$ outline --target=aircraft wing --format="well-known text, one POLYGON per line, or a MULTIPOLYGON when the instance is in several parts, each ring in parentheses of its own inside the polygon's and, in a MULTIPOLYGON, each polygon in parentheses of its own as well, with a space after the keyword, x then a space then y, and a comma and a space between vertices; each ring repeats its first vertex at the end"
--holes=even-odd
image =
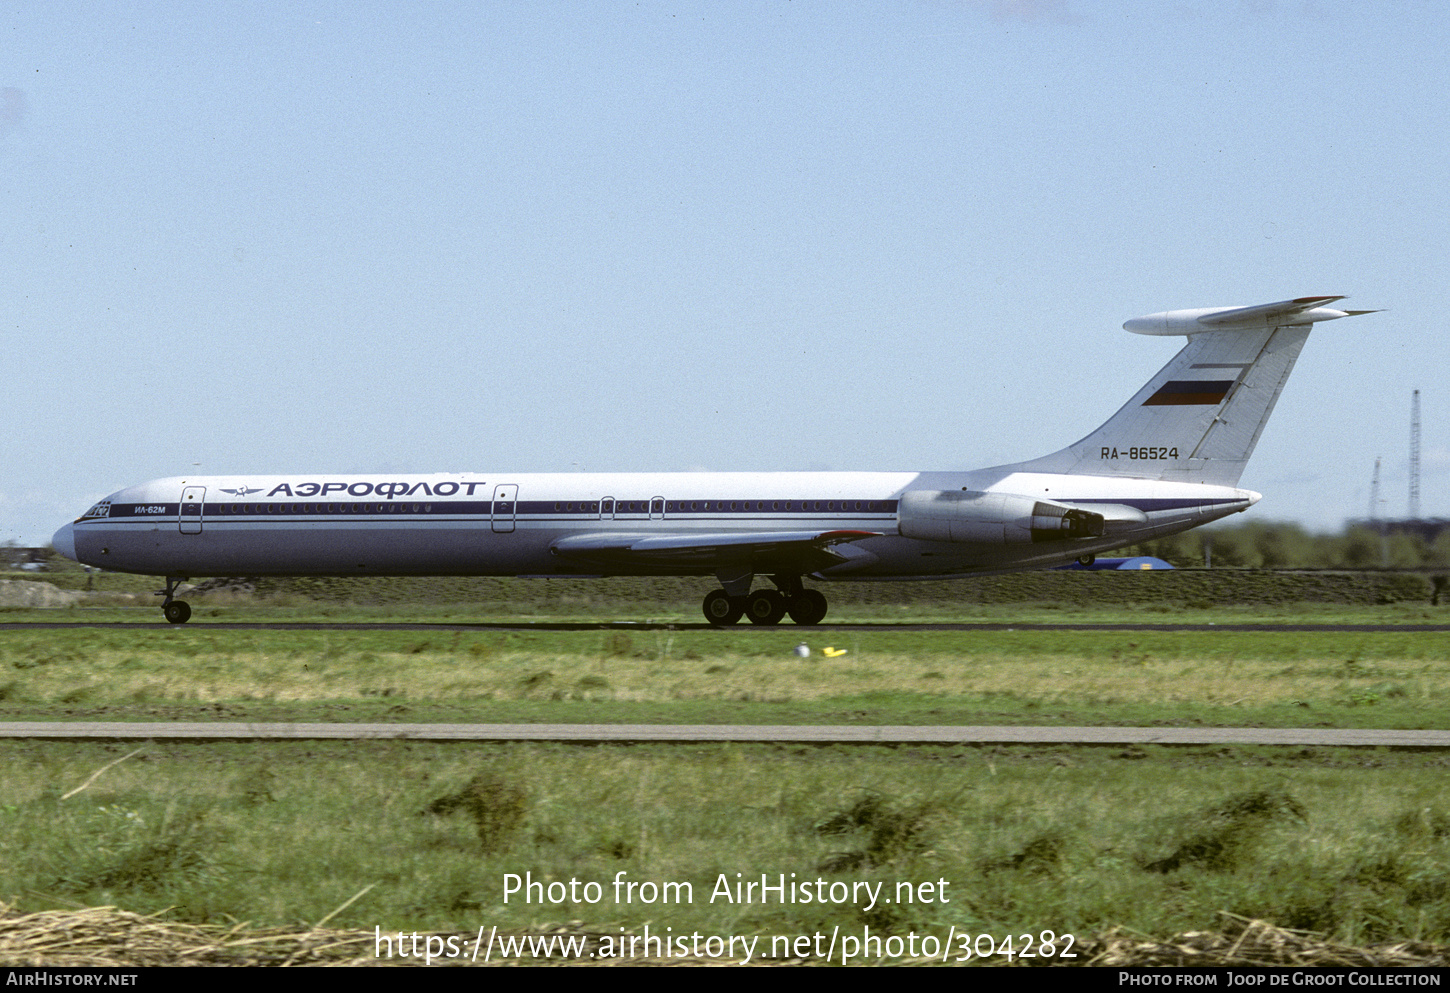
POLYGON ((550 548, 558 556, 596 564, 715 567, 747 564, 761 572, 779 571, 812 572, 847 561, 848 557, 835 551, 833 546, 879 536, 881 532, 858 530, 800 531, 649 534, 608 532, 567 536, 554 542, 550 548))

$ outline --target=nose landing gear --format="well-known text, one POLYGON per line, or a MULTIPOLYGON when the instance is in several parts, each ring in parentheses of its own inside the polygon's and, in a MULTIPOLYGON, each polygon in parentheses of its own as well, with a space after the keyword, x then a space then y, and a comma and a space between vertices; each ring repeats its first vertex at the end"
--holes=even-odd
POLYGON ((156 595, 164 597, 162 609, 165 619, 172 624, 184 624, 191 618, 191 606, 185 600, 177 600, 173 598, 177 587, 180 583, 185 582, 188 577, 170 577, 166 577, 166 588, 162 591, 158 591, 156 595))

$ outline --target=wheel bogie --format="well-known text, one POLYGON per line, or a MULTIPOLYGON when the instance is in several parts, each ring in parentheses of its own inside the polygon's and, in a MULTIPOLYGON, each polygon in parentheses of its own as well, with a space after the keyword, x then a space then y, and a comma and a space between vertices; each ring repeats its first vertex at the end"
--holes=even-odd
POLYGON ((791 618, 797 625, 811 626, 818 624, 824 619, 828 609, 828 604, 824 595, 813 589, 806 589, 790 599, 786 605, 791 618))
POLYGON ((748 596, 746 603, 746 615, 752 624, 768 626, 778 624, 785 615, 787 602, 784 596, 775 590, 756 590, 748 596))
POLYGON ((703 612, 706 619, 712 626, 723 627, 735 624, 739 621, 745 610, 745 597, 732 597, 722 589, 716 589, 706 596, 703 603, 703 612))
POLYGON ((826 597, 817 590, 802 589, 798 581, 793 584, 784 584, 780 590, 758 589, 744 596, 732 596, 723 589, 714 590, 705 597, 702 607, 705 618, 712 626, 723 627, 735 624, 744 616, 753 624, 763 626, 778 625, 787 615, 798 625, 817 625, 824 619, 828 608, 826 597))

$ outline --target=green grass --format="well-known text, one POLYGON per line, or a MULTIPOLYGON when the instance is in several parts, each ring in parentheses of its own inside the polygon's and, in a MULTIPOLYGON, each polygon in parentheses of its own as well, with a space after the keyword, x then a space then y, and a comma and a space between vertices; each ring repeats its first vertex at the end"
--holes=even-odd
POLYGON ((1170 724, 1434 728, 1450 718, 1450 634, 1405 632, 891 631, 709 630, 239 631, 155 626, 122 629, 0 630, 0 719, 190 719, 642 723, 1069 724, 1170 724), (793 650, 803 639, 815 649, 809 659, 798 658, 793 650), (826 647, 847 650, 843 656, 825 657, 826 647))
POLYGON ((579 919, 600 932, 642 927, 762 936, 824 932, 899 934, 1090 932, 1117 925, 1159 935, 1211 925, 1219 910, 1325 932, 1340 941, 1450 940, 1450 806, 1439 756, 1346 750, 867 747, 450 745, 396 742, 293 744, 160 745, 109 770, 71 799, 60 798, 121 752, 105 745, 0 744, 8 774, 0 794, 0 897, 20 907, 109 904, 194 921, 317 922, 367 886, 368 893, 331 922, 339 926, 474 933, 479 925, 524 929, 579 919), (719 881, 756 880, 799 879, 933 887, 931 901, 911 904, 710 902, 719 881), (599 882, 601 900, 505 900, 506 873, 541 881, 599 882), (616 902, 612 881, 622 872, 626 881, 691 884, 691 903, 616 902), (462 795, 478 796, 477 804, 437 802, 462 795))
MULTIPOLYGON (((133 745, 0 742, 0 899, 24 909, 105 904, 192 921, 313 924, 367 890, 329 924, 389 931, 447 930, 472 938, 479 927, 530 928, 573 920, 604 934, 653 928, 727 935, 885 934, 1083 934, 1120 925, 1153 935, 1216 927, 1219 910, 1326 933, 1343 942, 1450 939, 1450 806, 1442 752, 1288 748, 452 744, 412 742, 153 743, 67 800, 61 798, 133 745), (857 885, 948 883, 945 900, 904 904, 709 902, 715 885, 781 875, 857 885), (600 901, 504 901, 506 876, 600 884, 600 901), (673 905, 615 902, 611 881, 690 883, 694 901, 673 905)), ((1424 632, 874 631, 855 629, 691 629, 233 631, 207 626, 208 620, 301 619, 495 622, 503 617, 465 604, 424 607, 296 601, 290 604, 198 603, 197 620, 183 628, 161 624, 154 607, 14 613, 0 615, 0 720, 148 720, 963 724, 1082 724, 1445 728, 1450 717, 1450 635, 1424 632), (6 627, 4 620, 112 617, 137 621, 119 629, 6 627), (815 651, 803 661, 792 650, 804 639, 815 651)), ((1006 624, 1068 620, 1407 623, 1443 621, 1444 613, 1420 604, 1256 604, 1237 609, 994 605, 842 604, 837 615, 858 620, 960 618, 1006 624)), ((696 623, 693 605, 660 601, 661 616, 696 623)), ((619 609, 602 602, 569 616, 600 622, 619 609)))

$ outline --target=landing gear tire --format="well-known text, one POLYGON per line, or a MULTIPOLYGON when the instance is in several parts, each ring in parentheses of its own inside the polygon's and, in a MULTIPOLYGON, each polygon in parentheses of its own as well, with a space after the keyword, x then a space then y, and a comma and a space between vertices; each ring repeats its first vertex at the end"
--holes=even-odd
POLYGON ((775 590, 759 590, 747 596, 745 614, 752 623, 758 625, 777 625, 786 613, 786 598, 775 590))
POLYGON ((1077 563, 1084 568, 1091 568, 1095 562, 1096 558, 1095 554, 1087 554, 1077 558, 1077 563))
POLYGON ((703 603, 703 612, 706 619, 713 627, 724 627, 732 625, 739 621, 745 610, 745 598, 731 597, 722 589, 717 589, 706 596, 703 603))
POLYGON ((811 589, 802 591, 788 601, 787 609, 792 620, 798 625, 814 626, 820 623, 824 618, 828 609, 828 604, 824 595, 816 590, 811 589))
POLYGON ((192 611, 187 601, 173 600, 163 606, 163 613, 167 621, 172 624, 184 624, 190 619, 192 611))

